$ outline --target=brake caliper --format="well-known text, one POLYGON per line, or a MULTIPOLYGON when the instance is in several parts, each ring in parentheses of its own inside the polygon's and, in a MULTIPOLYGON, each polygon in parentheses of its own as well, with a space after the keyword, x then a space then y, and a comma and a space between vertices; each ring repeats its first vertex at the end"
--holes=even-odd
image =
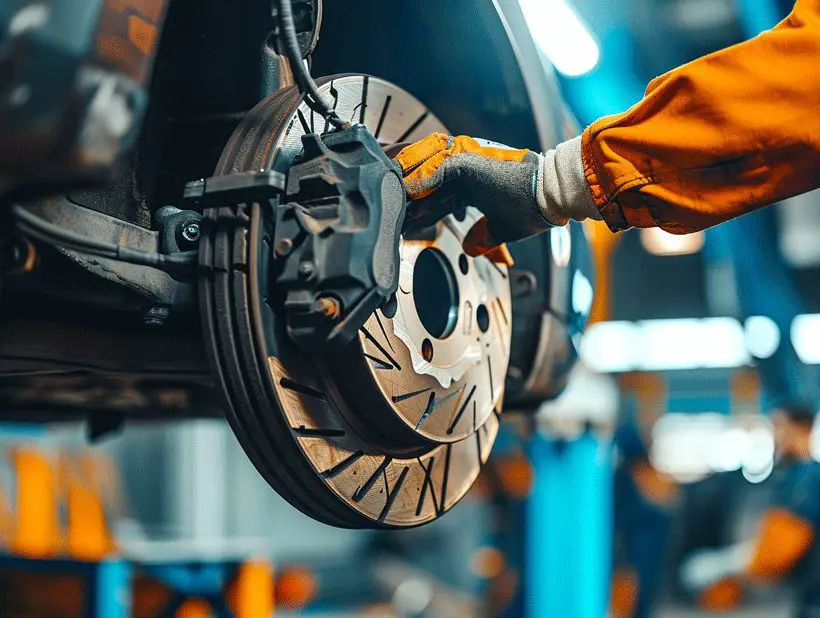
POLYGON ((400 233, 405 214, 406 200, 400 169, 390 160, 367 128, 357 125, 344 130, 323 135, 309 134, 302 137, 303 151, 289 170, 286 191, 277 209, 274 246, 275 257, 281 265, 276 281, 277 290, 284 295, 284 307, 289 335, 300 346, 312 350, 331 344, 343 344, 350 341, 372 313, 391 298, 398 286, 400 233))

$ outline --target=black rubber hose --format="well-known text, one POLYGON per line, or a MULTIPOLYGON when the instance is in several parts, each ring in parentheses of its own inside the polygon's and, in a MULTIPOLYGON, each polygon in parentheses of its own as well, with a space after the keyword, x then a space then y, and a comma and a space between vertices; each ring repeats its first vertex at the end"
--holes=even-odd
POLYGON ((338 115, 335 110, 331 109, 322 97, 315 82, 308 71, 301 57, 293 16, 291 0, 276 0, 279 29, 278 33, 281 50, 289 61, 298 88, 308 106, 327 120, 329 124, 338 129, 342 129, 348 126, 338 115))

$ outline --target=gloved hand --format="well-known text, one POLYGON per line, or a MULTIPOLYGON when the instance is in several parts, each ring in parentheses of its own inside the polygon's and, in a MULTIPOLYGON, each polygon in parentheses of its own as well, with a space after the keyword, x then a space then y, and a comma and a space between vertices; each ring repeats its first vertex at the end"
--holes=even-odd
POLYGON ((585 179, 581 155, 580 136, 544 154, 515 149, 465 136, 454 137, 437 133, 403 149, 395 158, 403 170, 408 199, 415 201, 408 209, 408 226, 429 225, 465 205, 475 206, 485 215, 470 231, 464 241, 465 252, 474 256, 486 253, 502 242, 518 240, 567 223, 570 218, 580 220, 590 217, 600 219, 585 179))

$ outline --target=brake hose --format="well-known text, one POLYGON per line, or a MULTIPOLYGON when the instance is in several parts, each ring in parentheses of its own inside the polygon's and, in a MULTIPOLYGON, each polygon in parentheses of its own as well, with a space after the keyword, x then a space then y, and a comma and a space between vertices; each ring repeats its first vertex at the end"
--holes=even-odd
POLYGON ((297 87, 309 108, 322 116, 336 129, 342 129, 348 127, 349 123, 344 122, 338 115, 334 109, 330 108, 321 95, 316 84, 302 59, 296 34, 292 8, 292 0, 275 0, 277 9, 278 29, 278 37, 281 50, 289 62, 297 87))

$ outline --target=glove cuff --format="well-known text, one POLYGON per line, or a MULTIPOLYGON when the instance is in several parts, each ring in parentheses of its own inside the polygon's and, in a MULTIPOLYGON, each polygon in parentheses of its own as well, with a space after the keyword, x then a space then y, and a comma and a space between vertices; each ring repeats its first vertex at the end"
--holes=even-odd
POLYGON ((546 220, 555 226, 564 225, 571 219, 579 221, 589 218, 600 220, 602 217, 595 204, 584 174, 581 145, 581 135, 561 144, 541 155, 537 177, 537 185, 536 196, 539 209, 546 220))

